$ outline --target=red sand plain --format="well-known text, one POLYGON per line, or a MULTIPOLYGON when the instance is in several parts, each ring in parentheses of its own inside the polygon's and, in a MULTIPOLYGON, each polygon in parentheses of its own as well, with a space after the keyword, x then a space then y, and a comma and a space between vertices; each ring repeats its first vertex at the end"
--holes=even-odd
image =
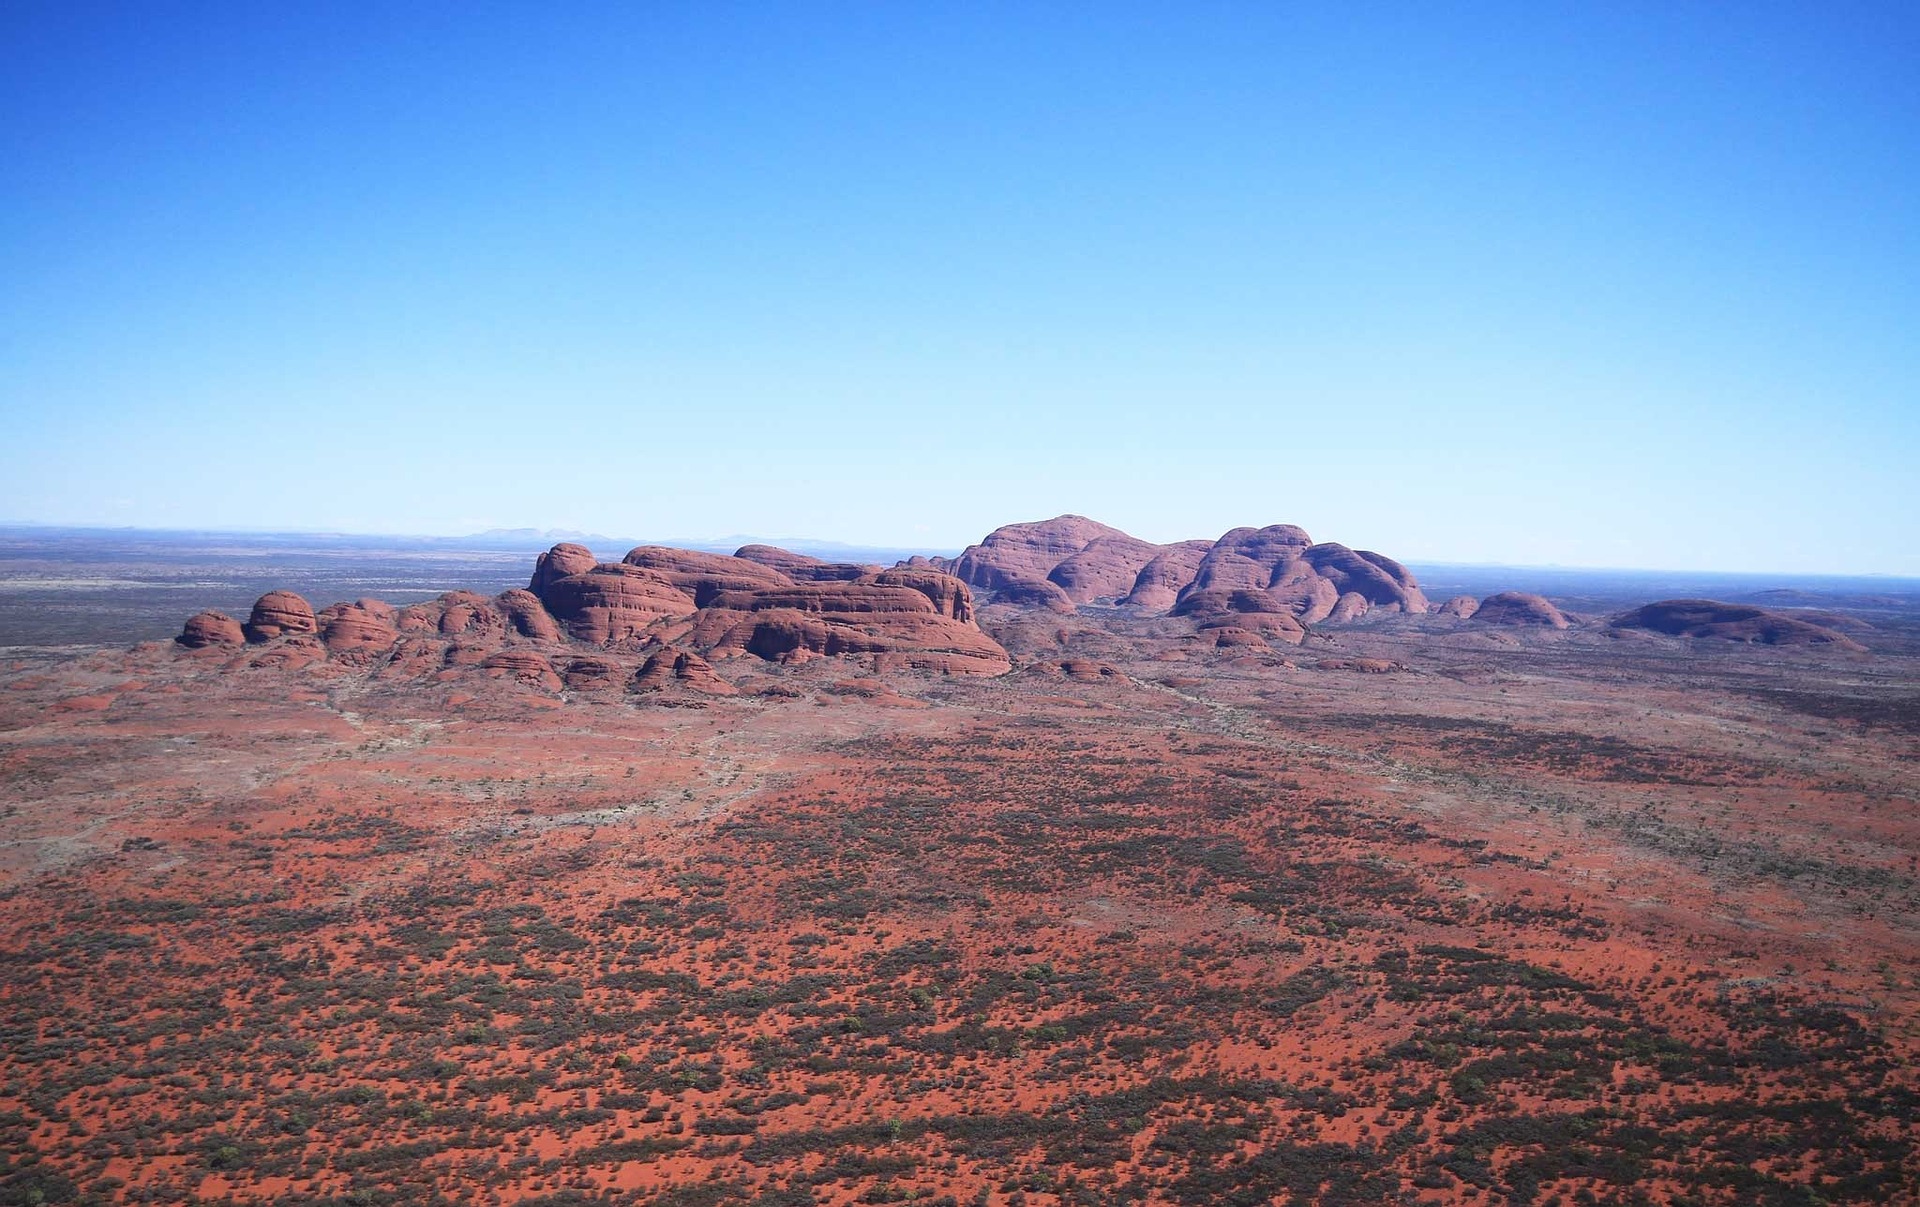
POLYGON ((13 667, 0 678, 0 1152, 0 1202, 663 1203, 1788 1203, 1917 1201, 1920 837, 1912 721, 1846 705, 1914 682, 1899 657, 1609 640, 1578 634, 1492 640, 1381 627, 1287 659, 1148 641, 1098 620, 1054 619, 1001 631, 1021 670, 994 681, 872 673, 836 659, 787 670, 728 663, 722 673, 785 696, 561 694, 485 677, 426 684, 269 669, 223 675, 169 648, 13 667), (1064 654, 1103 660, 1118 673, 1086 683, 1047 670, 1064 654))

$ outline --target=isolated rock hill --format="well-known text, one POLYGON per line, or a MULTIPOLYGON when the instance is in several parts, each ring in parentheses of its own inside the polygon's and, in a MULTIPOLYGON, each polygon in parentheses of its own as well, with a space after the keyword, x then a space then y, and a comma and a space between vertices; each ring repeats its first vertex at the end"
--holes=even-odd
POLYGON ((1567 629, 1570 623, 1565 615, 1550 601, 1536 594, 1517 592, 1503 592, 1487 597, 1465 614, 1476 622, 1512 627, 1535 627, 1555 629, 1567 629))
POLYGON ((1864 650, 1863 646, 1835 630, 1805 619, 1785 615, 1757 607, 1699 599, 1657 601, 1616 617, 1611 623, 1615 629, 1641 629, 1673 636, 1716 639, 1770 645, 1829 645, 1848 650, 1864 650))
POLYGON ((1424 613, 1429 607, 1412 574, 1389 557, 1332 543, 1316 544, 1304 530, 1292 525, 1235 528, 1215 540, 1156 545, 1081 516, 1065 515, 1049 520, 1003 526, 950 562, 928 560, 1000 602, 1065 611, 1082 604, 1105 603, 1157 614, 1215 616, 1226 611, 1260 615, 1286 612, 1297 625, 1356 620, 1372 612, 1424 613))

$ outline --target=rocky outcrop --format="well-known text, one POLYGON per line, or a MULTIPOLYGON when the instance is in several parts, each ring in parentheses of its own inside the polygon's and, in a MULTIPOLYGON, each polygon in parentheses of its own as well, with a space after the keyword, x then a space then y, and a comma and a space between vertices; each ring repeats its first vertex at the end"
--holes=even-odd
POLYGON ((1313 544, 1306 532, 1294 525, 1280 524, 1258 529, 1249 527, 1235 528, 1222 535, 1211 547, 1196 569, 1193 580, 1181 590, 1182 597, 1201 591, 1238 588, 1268 588, 1281 578, 1283 567, 1297 560, 1313 544))
POLYGON ((1433 610, 1435 615, 1449 616, 1464 620, 1472 618, 1480 606, 1479 601, 1470 595, 1458 595, 1450 598, 1433 610))
POLYGON ((1375 612, 1424 613, 1429 607, 1412 574, 1391 557, 1334 543, 1317 543, 1299 526, 1285 524, 1231 529, 1217 540, 1155 545, 1078 516, 1066 515, 1051 520, 1004 526, 964 552, 953 564, 954 575, 992 594, 993 602, 1063 612, 1085 604, 1106 601, 1148 612, 1181 612, 1179 605, 1190 597, 1211 591, 1254 590, 1268 592, 1275 607, 1289 612, 1299 624, 1353 621, 1375 612))
POLYGON ((1568 628, 1570 623, 1563 613, 1551 602, 1536 594, 1517 592, 1502 592, 1485 598, 1469 615, 1475 622, 1510 627, 1534 627, 1560 630, 1568 628))
POLYGON ((1100 538, 1134 541, 1128 534, 1078 515, 1064 515, 1043 521, 1011 524, 997 529, 980 542, 964 551, 951 567, 953 575, 977 589, 998 590, 1013 583, 1045 581, 1056 566, 1084 550, 1100 538))
POLYGON ((1046 580, 1012 579, 1006 580, 993 593, 993 602, 1024 608, 1040 608, 1060 614, 1072 614, 1076 607, 1058 585, 1046 580))
POLYGON ((1865 648, 1841 633, 1809 621, 1750 606, 1699 599, 1657 601, 1617 617, 1611 623, 1615 629, 1643 629, 1667 635, 1773 645, 1825 645, 1858 652, 1865 648))
POLYGON ((547 587, 554 581, 591 570, 597 561, 589 548, 575 543, 560 543, 539 556, 528 590, 537 597, 543 596, 547 587))
POLYGON ((196 614, 188 619, 181 632, 175 639, 179 645, 191 649, 240 645, 246 641, 240 622, 222 612, 207 610, 196 614))
MULTIPOLYGON (((1269 641, 1276 640, 1297 645, 1305 639, 1305 629, 1288 607, 1277 601, 1266 591, 1255 588, 1214 588, 1189 595, 1176 606, 1174 615, 1194 617, 1199 631, 1236 630, 1254 633, 1269 641)), ((1225 644, 1234 644, 1237 638, 1225 644)))
POLYGON ((1349 623, 1364 618, 1371 609, 1371 603, 1365 596, 1357 592, 1349 591, 1339 596, 1326 618, 1329 623, 1349 623))
POLYGON ((254 643, 264 643, 283 636, 317 633, 318 626, 314 610, 304 598, 290 591, 276 590, 263 595, 254 605, 244 631, 247 640, 254 643))
POLYGON ((493 677, 513 680, 549 691, 558 691, 563 683, 544 654, 531 650, 517 649, 499 651, 485 657, 479 664, 482 671, 493 677))
POLYGON ((1159 551, 1141 569, 1128 593, 1120 603, 1151 612, 1166 612, 1174 606, 1182 589, 1196 577, 1199 567, 1215 543, 1207 540, 1190 540, 1160 547, 1159 551))
POLYGON ((788 609, 743 612, 717 608, 701 613, 687 640, 717 659, 745 655, 788 665, 826 656, 884 655, 889 665, 941 671, 946 673, 1001 674, 1012 665, 1003 648, 976 628, 926 610, 879 615, 851 613, 811 613, 788 609))
POLYGON ((1080 550, 1054 565, 1045 577, 1059 588, 1068 600, 1076 604, 1088 604, 1099 600, 1114 601, 1126 596, 1131 592, 1139 574, 1161 551, 1161 546, 1122 534, 1096 538, 1080 550))
POLYGON ((916 568, 897 568, 878 572, 861 580, 876 586, 908 588, 920 592, 932 602, 936 613, 968 625, 975 624, 975 611, 972 593, 965 583, 949 574, 933 570, 916 568))
POLYGON ((532 641, 551 642, 562 640, 560 626, 535 594, 529 590, 513 589, 500 594, 495 601, 513 632, 532 641))
POLYGON ((588 571, 552 581, 540 597, 546 609, 572 639, 601 647, 641 638, 652 625, 663 618, 691 616, 697 609, 691 596, 654 570, 626 564, 598 564, 588 571))
POLYGON ((1085 604, 1111 605, 1190 618, 1196 632, 1220 647, 1302 642, 1307 623, 1355 621, 1378 611, 1422 611, 1427 605, 1405 567, 1379 554, 1314 542, 1295 525, 1233 529, 1219 540, 1157 545, 1076 515, 1000 528, 956 559, 914 558, 888 570, 831 562, 767 545, 745 545, 732 556, 658 546, 635 547, 616 563, 598 562, 586 546, 561 542, 539 557, 526 588, 489 596, 462 590, 397 610, 374 599, 335 605, 316 615, 300 596, 278 591, 263 597, 244 626, 212 613, 193 618, 178 641, 186 649, 247 642, 266 647, 257 660, 279 664, 326 659, 382 678, 487 676, 585 690, 633 676, 636 661, 671 649, 700 662, 657 662, 654 675, 699 675, 705 662, 745 656, 785 664, 826 657, 862 658, 871 669, 917 668, 956 673, 999 674, 1011 668, 1006 650, 978 627, 972 583, 993 594, 996 624, 1032 625, 1013 609, 1069 615, 1085 604))
POLYGON ((560 665, 560 673, 567 688, 571 690, 586 690, 612 688, 619 686, 626 673, 622 663, 612 658, 592 655, 582 655, 567 659, 560 665))
POLYGON ((712 665, 698 654, 688 651, 665 648, 652 653, 634 678, 633 690, 637 692, 655 692, 675 687, 715 695, 735 695, 738 689, 719 677, 712 665))
POLYGON ((386 651, 399 639, 396 609, 380 600, 364 599, 354 604, 336 604, 322 611, 317 617, 323 641, 330 656, 354 655, 362 657, 386 651))
POLYGON ((1341 595, 1356 594, 1365 599, 1371 610, 1425 613, 1428 604, 1410 573, 1398 563, 1382 555, 1364 550, 1354 550, 1338 543, 1324 543, 1311 546, 1301 554, 1301 560, 1313 567, 1319 577, 1333 584, 1341 595))
POLYGON ((642 546, 631 550, 622 560, 622 564, 651 572, 690 597, 696 607, 706 607, 721 592, 792 585, 793 580, 778 570, 757 563, 723 555, 658 546, 642 546))
POLYGON ((721 592, 710 601, 709 608, 747 612, 786 609, 803 612, 858 615, 892 613, 935 613, 934 603, 927 595, 907 587, 863 583, 811 584, 752 590, 721 592))
POLYGON ((755 563, 777 571, 796 582, 823 582, 852 581, 876 572, 880 567, 846 563, 833 563, 773 546, 755 544, 741 547, 733 554, 735 558, 755 563))

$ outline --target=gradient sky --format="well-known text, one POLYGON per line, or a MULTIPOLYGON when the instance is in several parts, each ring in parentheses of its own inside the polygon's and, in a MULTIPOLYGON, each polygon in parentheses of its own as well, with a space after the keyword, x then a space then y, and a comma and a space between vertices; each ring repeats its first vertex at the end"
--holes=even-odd
POLYGON ((1920 14, 1914 3, 1115 4, 112 4, 0 3, 0 521, 436 533, 547 526, 632 535, 779 534, 912 547, 959 547, 1000 523, 1075 511, 1163 541, 1275 521, 1410 560, 1920 574, 1920 14))

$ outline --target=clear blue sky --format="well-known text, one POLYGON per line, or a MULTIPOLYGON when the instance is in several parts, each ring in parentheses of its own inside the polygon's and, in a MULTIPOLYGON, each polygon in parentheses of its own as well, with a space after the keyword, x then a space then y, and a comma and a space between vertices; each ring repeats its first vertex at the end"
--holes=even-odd
POLYGON ((1834 3, 1192 4, 110 4, 5 2, 0 16, 0 521, 451 533, 524 526, 683 536, 745 532, 932 547, 963 545, 999 523, 1074 510, 1163 541, 1275 521, 1412 560, 1920 574, 1920 5, 1834 3))

